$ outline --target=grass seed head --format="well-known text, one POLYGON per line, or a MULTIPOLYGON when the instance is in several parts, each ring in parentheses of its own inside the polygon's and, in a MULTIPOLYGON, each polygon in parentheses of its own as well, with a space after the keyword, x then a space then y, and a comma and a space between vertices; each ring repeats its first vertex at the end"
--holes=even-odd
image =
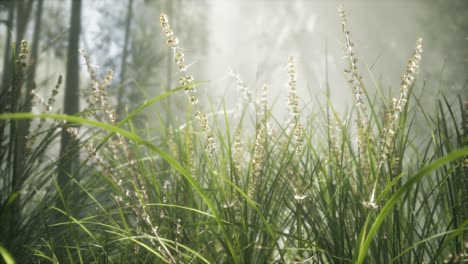
POLYGON ((210 155, 214 153, 216 148, 216 143, 214 135, 211 130, 209 126, 207 116, 198 108, 199 100, 196 94, 195 84, 193 84, 194 80, 194 76, 187 72, 187 66, 185 63, 185 56, 182 50, 179 46, 179 40, 174 33, 169 23, 168 15, 164 14, 160 14, 160 23, 163 33, 167 38, 166 42, 168 46, 172 49, 173 53, 173 60, 178 68, 180 76, 179 79, 179 83, 181 86, 185 86, 185 90, 188 99, 191 105, 195 107, 196 113, 196 119, 198 119, 200 127, 205 137, 205 149, 210 155))

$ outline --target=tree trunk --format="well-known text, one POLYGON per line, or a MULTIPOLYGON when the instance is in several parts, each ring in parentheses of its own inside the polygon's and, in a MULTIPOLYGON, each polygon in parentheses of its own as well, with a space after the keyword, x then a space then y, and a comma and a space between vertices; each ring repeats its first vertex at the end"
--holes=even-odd
POLYGON ((20 43, 24 38, 24 35, 26 30, 32 8, 33 0, 29 0, 29 1, 25 7, 25 1, 23 0, 17 0, 17 16, 16 21, 17 19, 16 32, 16 44, 18 48, 20 43))
MULTIPOLYGON (((7 104, 8 91, 11 84, 11 77, 12 71, 11 64, 12 66, 11 51, 12 36, 10 33, 12 29, 13 22, 14 16, 14 2, 10 1, 8 4, 8 17, 6 23, 6 29, 5 49, 3 61, 3 70, 1 87, 0 94, 0 113, 3 113, 7 104)), ((1 121, 1 128, 6 121, 1 121)), ((1 133, 0 136, 3 136, 3 133, 1 133)))
MULTIPOLYGON (((31 102, 32 100, 31 92, 34 88, 35 84, 34 81, 36 69, 36 64, 38 53, 38 46, 41 24, 43 0, 39 0, 37 6, 34 30, 33 41, 30 56, 30 61, 27 69, 26 92, 21 96, 19 112, 31 112, 32 108, 31 102)), ((25 175, 26 145, 27 141, 27 137, 29 133, 30 123, 30 119, 18 120, 18 127, 16 139, 15 163, 15 176, 17 179, 17 188, 21 188, 26 176, 25 175)))
MULTIPOLYGON (((12 70, 11 66, 12 62, 11 53, 11 43, 12 41, 10 31, 12 30, 12 26, 14 17, 14 2, 9 0, 8 5, 8 17, 5 23, 6 27, 6 39, 4 55, 3 62, 3 68, 2 79, 0 89, 0 115, 6 111, 6 107, 8 103, 9 92, 9 88, 11 85, 11 80, 12 70)), ((0 143, 2 143, 4 139, 4 134, 7 124, 7 120, 0 120, 0 143)), ((4 155, 2 151, 0 151, 0 155, 4 155)))
POLYGON ((127 12, 127 16, 125 26, 125 33, 123 49, 122 60, 121 64, 120 81, 121 83, 119 88, 117 102, 118 100, 117 107, 117 114, 119 119, 121 119, 124 113, 123 99, 125 88, 125 77, 128 53, 128 45, 130 34, 130 29, 133 13, 132 9, 133 10, 132 6, 133 4, 133 0, 129 0, 128 3, 127 12))
MULTIPOLYGON (((78 58, 81 24, 81 0, 71 0, 72 4, 69 37, 67 64, 64 101, 64 114, 73 115, 79 112, 79 56, 78 58)), ((61 137, 61 141, 60 158, 58 170, 58 185, 64 190, 71 177, 75 177, 78 173, 79 163, 79 139, 70 133, 71 123, 66 123, 63 127, 61 137)))
POLYGON ((31 50, 30 55, 29 66, 27 80, 26 84, 27 94, 28 94, 33 90, 35 85, 34 83, 39 52, 38 53, 39 45, 39 40, 41 29, 41 24, 43 5, 43 0, 38 0, 36 13, 34 30, 31 50))

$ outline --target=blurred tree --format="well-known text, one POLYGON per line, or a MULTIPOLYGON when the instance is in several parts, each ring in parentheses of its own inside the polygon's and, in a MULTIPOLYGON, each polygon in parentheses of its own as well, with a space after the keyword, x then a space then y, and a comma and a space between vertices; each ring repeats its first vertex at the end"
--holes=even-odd
POLYGON ((64 12, 68 11, 68 6, 66 6, 66 1, 44 1, 44 12, 43 31, 41 35, 41 39, 44 43, 44 51, 48 51, 56 57, 61 60, 66 60, 66 54, 69 29, 67 21, 68 17, 63 15, 64 12), (52 18, 54 19, 47 19, 52 18))
POLYGON ((130 30, 133 13, 133 0, 128 0, 128 4, 125 25, 125 33, 123 45, 122 58, 120 70, 120 81, 121 81, 118 92, 117 99, 118 103, 117 104, 117 114, 119 118, 122 118, 124 114, 123 100, 125 88, 126 72, 128 53, 128 47, 130 36, 130 30))
MULTIPOLYGON (((33 4, 32 0, 27 2, 23 1, 9 1, 4 3, 8 6, 8 18, 6 21, 8 28, 6 49, 4 55, 4 69, 1 94, 1 112, 27 112, 31 110, 31 96, 29 90, 24 88, 24 84, 30 70, 34 71, 35 65, 26 65, 26 59, 29 52, 27 42, 21 42, 23 41, 33 4), (14 52, 11 51, 11 35, 13 21, 16 21, 16 45, 13 45, 14 52), (16 7, 16 16, 14 19, 14 10, 16 7)), ((21 228, 22 220, 23 203, 22 192, 24 183, 28 177, 26 159, 26 144, 30 120, 19 120, 17 121, 2 121, 0 125, 1 148, 0 159, 2 161, 4 172, 2 179, 4 186, 8 186, 5 190, 7 191, 6 195, 13 197, 6 209, 9 221, 7 229, 8 231, 7 237, 14 238, 21 228), (4 136, 5 128, 8 128, 7 136, 4 136)), ((38 4, 36 15, 35 37, 37 43, 40 27, 40 20, 42 9, 42 0, 38 4)), ((15 239, 8 245, 9 249, 15 249, 20 242, 15 239)), ((37 48, 34 43, 32 52, 37 55, 37 48)), ((5 197, 1 197, 3 201, 5 197)))
MULTIPOLYGON (((39 44, 40 40, 42 19, 43 7, 43 0, 37 0, 36 13, 35 21, 34 26, 34 30, 30 55, 29 70, 27 78, 26 85, 28 93, 34 89, 35 84, 34 82, 36 74, 36 69, 39 53, 39 44)), ((32 107, 28 103, 28 108, 32 107)))
MULTIPOLYGON (((70 26, 66 75, 64 105, 64 114, 73 115, 79 112, 79 56, 78 58, 81 26, 81 0, 72 0, 71 16, 70 21, 70 26)), ((72 128, 71 124, 65 124, 62 131, 62 134, 60 150, 60 159, 58 169, 58 182, 60 187, 64 188, 69 181, 69 178, 78 174, 79 162, 79 139, 73 136, 70 130, 72 128)))
MULTIPOLYGON (((155 23, 154 18, 158 16, 163 12, 168 14, 179 38, 187 41, 187 49, 190 53, 200 55, 206 51, 206 40, 208 36, 205 29, 206 25, 207 7, 206 1, 192 2, 174 0, 140 1, 129 0, 125 2, 116 2, 111 11, 105 2, 91 4, 96 6, 100 16, 98 24, 99 32, 93 39, 92 47, 90 47, 97 64, 103 67, 110 67, 121 74, 115 76, 114 81, 119 84, 114 91, 118 115, 122 117, 127 107, 131 111, 141 104, 146 98, 159 94, 178 85, 172 51, 166 46, 160 32, 159 23, 155 23), (132 15, 138 11, 138 15, 132 15)), ((133 120, 137 128, 144 124, 146 111, 133 120)), ((186 100, 183 94, 171 96, 171 102, 186 100)), ((169 114, 174 111, 166 111, 166 107, 163 112, 169 114)))
POLYGON ((19 43, 24 39, 24 35, 26 31, 33 4, 33 0, 29 0, 26 4, 25 0, 15 0, 17 7, 16 9, 17 13, 16 22, 17 20, 16 29, 16 37, 17 47, 19 47, 19 43))
MULTIPOLYGON (((20 92, 24 95, 21 97, 17 111, 22 112, 31 112, 32 108, 31 101, 32 103, 32 97, 31 93, 34 88, 35 90, 35 85, 34 81, 35 77, 38 53, 39 39, 41 25, 41 21, 43 5, 43 0, 38 0, 37 4, 32 46, 31 47, 29 64, 27 68, 26 85, 26 92, 20 92)), ((25 179, 24 170, 25 172, 25 155, 27 139, 29 131, 31 119, 18 120, 18 129, 16 138, 15 165, 16 166, 15 173, 18 178, 18 188, 21 188, 25 179)))
MULTIPOLYGON (((141 1, 128 0, 124 5, 120 2, 114 6, 111 12, 106 4, 102 3, 97 9, 101 17, 98 23, 100 33, 94 40, 93 57, 100 58, 107 58, 103 61, 97 61, 98 65, 112 68, 121 74, 115 76, 114 82, 120 83, 114 93, 117 104, 117 113, 122 118, 125 114, 125 110, 127 107, 130 111, 140 105, 148 91, 148 87, 161 86, 158 82, 161 78, 162 74, 160 70, 164 56, 161 48, 160 39, 155 38, 155 23, 148 23, 148 19, 154 18, 154 9, 151 9, 152 5, 146 4, 141 1), (133 11, 138 11, 138 16, 133 16, 133 11)), ((142 126, 144 118, 144 114, 133 119, 137 128, 142 126)), ((156 5, 159 5, 160 0, 156 5)))
MULTIPOLYGON (((15 1, 5 1, 4 3, 9 9, 8 13, 8 18, 5 22, 7 25, 8 30, 7 35, 4 56, 4 63, 2 79, 2 86, 1 91, 4 93, 8 93, 8 90, 12 88, 12 77, 13 71, 11 57, 11 34, 13 26, 13 21, 15 21, 16 35, 16 41, 15 39, 16 46, 16 50, 19 50, 20 41, 24 39, 24 35, 26 30, 32 8, 33 0, 29 0, 27 3, 23 0, 17 0, 15 1), (14 11, 16 7, 16 16, 14 19, 14 11)), ((9 91, 12 93, 21 94, 21 91, 9 91)), ((3 99, 9 96, 2 96, 3 99)), ((4 101, 2 105, 6 105, 4 101)))
MULTIPOLYGON (((9 33, 12 31, 14 15, 14 1, 6 1, 2 3, 7 8, 8 12, 7 19, 3 21, 5 23, 6 27, 5 50, 3 54, 3 68, 2 79, 0 88, 0 113, 3 113, 7 104, 8 91, 11 81, 11 52, 12 34, 9 33)), ((0 125, 0 139, 4 140, 3 139, 4 131, 6 122, 1 120, 0 125)))

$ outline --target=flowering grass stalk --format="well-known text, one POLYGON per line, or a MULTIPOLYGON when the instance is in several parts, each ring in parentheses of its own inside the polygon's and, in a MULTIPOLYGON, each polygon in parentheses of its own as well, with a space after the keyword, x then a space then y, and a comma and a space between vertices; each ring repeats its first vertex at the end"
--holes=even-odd
POLYGON ((187 72, 188 67, 185 63, 185 56, 182 50, 179 46, 179 39, 175 36, 173 31, 169 23, 168 15, 162 13, 160 17, 160 22, 162 30, 164 34, 167 38, 167 45, 172 49, 173 53, 173 58, 175 63, 178 67, 180 76, 179 81, 179 85, 186 87, 185 90, 189 100, 193 107, 195 108, 196 112, 195 116, 198 121, 203 134, 204 134, 206 140, 205 144, 205 148, 210 154, 214 154, 216 148, 216 144, 214 136, 210 127, 208 123, 207 115, 201 111, 198 104, 199 100, 196 95, 196 91, 194 81, 194 77, 187 72))

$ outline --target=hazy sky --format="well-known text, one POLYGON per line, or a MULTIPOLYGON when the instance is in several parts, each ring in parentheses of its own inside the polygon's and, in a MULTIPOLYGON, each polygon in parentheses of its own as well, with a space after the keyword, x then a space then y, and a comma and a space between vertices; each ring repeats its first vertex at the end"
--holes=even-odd
MULTIPOLYGON (((311 100, 311 96, 320 96, 324 94, 324 87, 327 74, 331 89, 332 99, 339 105, 352 99, 343 71, 345 64, 342 48, 344 41, 337 9, 339 1, 277 1, 208 1, 211 17, 209 24, 209 57, 207 65, 210 80, 223 79, 230 68, 236 71, 254 89, 259 90, 263 82, 271 84, 272 89, 280 93, 287 94, 287 76, 285 68, 289 56, 293 55, 297 59, 299 92, 304 103, 311 100)), ((445 43, 437 37, 437 31, 456 31, 444 25, 442 19, 434 24, 426 23, 438 10, 423 1, 346 1, 344 6, 348 16, 348 23, 355 46, 356 55, 359 59, 360 70, 371 92, 376 89, 375 84, 379 83, 385 88, 392 87, 393 94, 398 93, 401 76, 411 55, 418 37, 423 37, 423 56, 419 80, 440 83, 440 71, 461 71, 457 74, 459 78, 445 88, 450 91, 460 92, 466 79, 462 70, 454 67, 467 58, 459 55, 460 62, 446 60, 459 50, 445 48, 445 43)), ((466 32, 459 31, 451 37, 466 41, 466 32)), ((233 93, 224 90, 228 95, 233 93)), ((221 80, 219 87, 223 87, 221 80)))
MULTIPOLYGON (((197 74, 196 79, 211 81, 206 90, 216 101, 224 95, 231 99, 239 95, 229 74, 230 70, 237 72, 254 94, 266 83, 270 84, 274 99, 279 95, 285 99, 287 94, 287 74, 285 69, 289 56, 294 56, 297 62, 298 91, 304 104, 313 101, 315 96, 323 96, 326 79, 330 83, 332 99, 339 106, 352 100, 350 89, 346 84, 345 65, 342 48, 344 41, 337 9, 339 1, 299 0, 180 0, 172 12, 163 8, 168 0, 146 1, 135 0, 133 31, 137 32, 142 25, 147 26, 147 36, 154 44, 153 51, 167 50, 159 25, 159 14, 163 12, 174 14, 169 18, 175 25, 188 63, 194 63, 191 70, 197 74), (203 25, 205 32, 197 32, 192 24, 203 25), (202 37, 205 41, 197 42, 202 37)), ((465 89, 466 77, 468 30, 465 25, 468 15, 467 1, 457 0, 439 1, 435 0, 389 1, 361 1, 345 1, 345 8, 361 72, 370 90, 376 90, 376 83, 386 89, 391 88, 393 95, 398 93, 400 78, 418 37, 423 37, 423 56, 418 81, 427 83, 429 94, 435 94, 442 86, 445 91, 458 93, 465 89)), ((123 35, 123 28, 104 29, 99 26, 110 21, 100 14, 102 9, 121 17, 126 15, 126 1, 94 0, 85 0, 83 6, 83 30, 82 47, 93 55, 92 61, 101 65, 114 57, 114 71, 118 73, 121 42, 107 41, 104 36, 111 34, 123 35), (104 48, 96 45, 100 42, 106 44, 104 48)), ((57 23, 68 24, 69 6, 62 10, 63 17, 55 18, 57 23)), ((52 6, 61 3, 52 1, 46 3, 52 6)), ((174 75, 174 85, 178 81, 174 75)), ((64 69, 59 66, 56 71, 64 69)))

